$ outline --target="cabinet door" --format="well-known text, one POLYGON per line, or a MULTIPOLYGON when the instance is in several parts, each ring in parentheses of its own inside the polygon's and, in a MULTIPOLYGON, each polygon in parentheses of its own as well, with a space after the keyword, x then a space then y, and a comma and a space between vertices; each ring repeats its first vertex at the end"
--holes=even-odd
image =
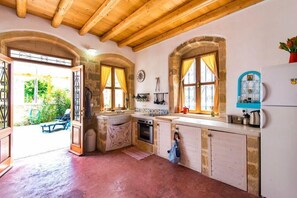
POLYGON ((157 134, 158 153, 159 156, 164 158, 168 159, 168 155, 167 151, 170 150, 171 146, 171 123, 167 122, 158 122, 157 127, 158 125, 157 134))
POLYGON ((201 129, 196 127, 192 127, 180 125, 177 125, 178 130, 180 135, 180 141, 181 161, 181 165, 183 165, 196 171, 201 172, 201 129))
POLYGON ((247 184, 246 161, 246 136, 242 135, 235 134, 223 132, 214 131, 210 131, 211 135, 210 142, 211 168, 211 177, 215 179, 236 187, 246 191, 247 189, 247 184))

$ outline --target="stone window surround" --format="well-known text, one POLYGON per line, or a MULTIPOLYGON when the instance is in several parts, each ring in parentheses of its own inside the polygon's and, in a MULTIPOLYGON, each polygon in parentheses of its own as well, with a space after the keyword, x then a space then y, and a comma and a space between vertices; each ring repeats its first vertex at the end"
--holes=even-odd
POLYGON ((169 113, 177 113, 179 108, 178 107, 179 92, 180 80, 180 72, 181 62, 184 57, 189 55, 193 51, 197 52, 198 54, 202 54, 213 51, 218 51, 219 78, 219 117, 225 117, 226 111, 226 43, 225 39, 220 37, 206 36, 202 36, 200 37, 196 37, 187 41, 176 47, 173 51, 169 56, 169 91, 170 89, 169 96, 169 113))
MULTIPOLYGON (((125 68, 127 84, 128 94, 128 103, 129 109, 134 109, 135 107, 133 96, 134 92, 134 78, 135 64, 128 59, 120 55, 116 54, 110 54, 103 54, 99 55, 96 57, 96 61, 99 63, 99 67, 95 69, 97 73, 98 71, 100 77, 100 71, 101 65, 107 65, 125 68)), ((101 106, 100 108, 99 106, 100 110, 102 110, 101 106)), ((98 79, 99 81, 100 83, 100 79, 98 79)))

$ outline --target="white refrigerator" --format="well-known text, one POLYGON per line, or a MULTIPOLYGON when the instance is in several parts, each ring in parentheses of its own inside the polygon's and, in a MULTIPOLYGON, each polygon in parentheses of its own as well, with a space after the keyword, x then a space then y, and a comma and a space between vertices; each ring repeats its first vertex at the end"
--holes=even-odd
POLYGON ((297 64, 295 63, 282 65, 265 67, 261 68, 262 82, 262 96, 261 119, 261 196, 268 198, 290 198, 297 197, 297 64))

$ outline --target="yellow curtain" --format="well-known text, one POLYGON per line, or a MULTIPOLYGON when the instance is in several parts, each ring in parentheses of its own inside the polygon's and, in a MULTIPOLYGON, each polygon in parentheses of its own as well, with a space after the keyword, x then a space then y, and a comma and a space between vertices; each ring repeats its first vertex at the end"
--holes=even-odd
POLYGON ((125 70, 123 69, 115 69, 115 72, 121 88, 126 95, 127 93, 127 88, 126 81, 125 70))
POLYGON ((195 59, 193 58, 191 59, 189 59, 183 60, 181 68, 180 87, 179 102, 178 100, 179 106, 178 104, 179 108, 178 113, 181 110, 184 104, 184 91, 183 80, 193 63, 194 63, 195 59))
POLYGON ((193 63, 195 59, 193 58, 191 59, 187 59, 183 61, 181 69, 181 81, 183 80, 187 73, 193 63))
POLYGON ((205 63, 210 70, 214 73, 216 79, 215 82, 215 86, 214 103, 214 112, 217 113, 218 113, 219 99, 219 77, 218 70, 216 62, 216 55, 214 52, 213 54, 209 54, 201 57, 201 58, 205 63))
POLYGON ((104 88, 105 88, 109 77, 111 73, 111 67, 102 66, 101 69, 101 77, 100 88, 102 95, 101 93, 100 101, 100 105, 102 111, 104 108, 104 98, 103 94, 104 88))

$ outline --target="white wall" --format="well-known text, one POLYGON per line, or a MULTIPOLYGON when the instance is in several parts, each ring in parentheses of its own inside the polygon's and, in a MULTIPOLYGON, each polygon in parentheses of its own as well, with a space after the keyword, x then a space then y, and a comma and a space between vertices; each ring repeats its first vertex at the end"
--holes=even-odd
POLYGON ((16 31, 20 30, 35 31, 44 33, 52 35, 64 40, 84 51, 87 49, 92 48, 97 50, 97 54, 110 53, 120 54, 124 56, 133 62, 135 62, 136 54, 129 47, 119 48, 115 42, 110 41, 104 42, 100 42, 99 37, 91 34, 87 34, 83 36, 79 36, 78 30, 62 25, 57 28, 51 27, 51 21, 38 17, 28 14, 27 13, 26 18, 20 18, 16 16, 16 10, 8 8, 0 5, 0 32, 16 31))
MULTIPOLYGON (((226 39, 227 49, 227 114, 241 114, 241 110, 236 108, 237 83, 237 79, 241 73, 250 70, 254 70, 259 71, 261 66, 266 65, 274 65, 288 62, 289 54, 282 50, 278 49, 279 41, 285 41, 289 37, 297 36, 296 27, 296 16, 297 0, 266 0, 263 2, 235 13, 206 25, 192 30, 162 42, 137 53, 136 62, 136 71, 144 69, 147 77, 143 83, 136 83, 136 92, 148 92, 153 93, 155 85, 155 77, 160 77, 161 85, 161 90, 168 91, 168 56, 178 45, 194 37, 209 35, 222 37, 226 39)), ((136 107, 158 108, 161 106, 151 103, 137 103, 136 107)), ((162 108, 168 108, 167 105, 162 108)))
MULTIPOLYGON (((122 48, 118 48, 116 43, 110 41, 102 43, 97 36, 89 34, 82 36, 78 35, 78 30, 62 25, 58 28, 54 28, 50 25, 50 21, 27 14, 25 19, 16 17, 15 10, 0 5, 0 32, 23 30, 38 31, 56 36, 70 43, 83 50, 87 48, 94 48, 98 50, 98 54, 107 53, 112 53, 121 54, 136 63, 136 72, 143 68, 146 73, 146 79, 141 83, 136 82, 136 93, 143 93, 148 92, 152 94, 155 90, 155 77, 160 77, 161 87, 161 91, 168 91, 168 56, 178 45, 194 37, 209 35, 212 36, 220 36, 225 38, 227 43, 227 114, 241 114, 240 110, 236 109, 237 79, 240 74, 248 70, 259 70, 262 65, 273 65, 288 62, 289 54, 283 51, 278 49, 278 43, 285 40, 289 37, 296 36, 296 16, 297 0, 265 0, 265 1, 249 8, 245 9, 213 22, 162 42, 139 52, 135 54, 129 47, 122 48)), ((148 103, 136 103, 136 107, 157 108, 167 109, 168 105, 155 105, 152 100, 148 103)))

